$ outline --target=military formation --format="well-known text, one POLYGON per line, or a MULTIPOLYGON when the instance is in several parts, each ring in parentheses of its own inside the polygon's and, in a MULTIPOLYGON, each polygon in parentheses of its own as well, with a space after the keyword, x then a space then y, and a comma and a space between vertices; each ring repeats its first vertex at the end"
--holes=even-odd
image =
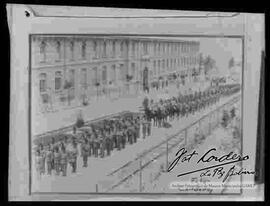
POLYGON ((96 123, 92 123, 78 128, 74 126, 72 134, 61 134, 61 138, 57 138, 54 136, 47 142, 40 142, 35 149, 35 164, 38 175, 40 176, 45 174, 52 175, 52 174, 66 176, 68 168, 70 167, 72 173, 76 173, 78 157, 81 157, 83 163, 83 167, 88 167, 88 157, 103 158, 106 156, 110 156, 113 150, 121 150, 125 148, 127 144, 133 144, 137 142, 138 138, 145 138, 151 134, 152 121, 154 126, 163 127, 166 122, 176 118, 178 119, 201 110, 215 103, 223 96, 232 95, 240 90, 240 84, 235 84, 233 85, 227 85, 212 87, 204 92, 195 92, 192 94, 181 95, 165 100, 161 100, 155 103, 151 102, 149 106, 145 110, 145 114, 141 115, 130 113, 127 115, 121 115, 109 119, 101 120, 96 123))
POLYGON ((226 85, 211 87, 205 91, 201 92, 202 91, 196 91, 192 93, 184 95, 179 94, 179 97, 173 97, 169 99, 165 100, 160 99, 158 102, 150 104, 149 107, 145 107, 145 114, 148 121, 153 121, 154 126, 163 127, 165 123, 174 119, 175 118, 187 117, 189 114, 193 114, 197 111, 204 109, 209 106, 215 104, 223 96, 228 96, 234 94, 240 90, 240 84, 232 84, 230 85, 226 85))
POLYGON ((151 134, 151 125, 144 116, 139 115, 135 115, 131 114, 110 119, 106 119, 80 128, 73 128, 73 134, 66 135, 62 134, 62 138, 57 141, 53 138, 47 143, 39 143, 39 144, 36 150, 36 165, 39 176, 45 174, 51 175, 53 170, 53 174, 66 176, 68 165, 72 168, 72 173, 76 173, 77 167, 77 160, 80 154, 83 163, 83 167, 88 167, 88 157, 98 157, 103 158, 106 156, 110 156, 113 150, 121 150, 125 148, 127 144, 132 144, 136 143, 139 137, 145 138, 151 134), (142 132, 139 131, 141 127, 142 132))

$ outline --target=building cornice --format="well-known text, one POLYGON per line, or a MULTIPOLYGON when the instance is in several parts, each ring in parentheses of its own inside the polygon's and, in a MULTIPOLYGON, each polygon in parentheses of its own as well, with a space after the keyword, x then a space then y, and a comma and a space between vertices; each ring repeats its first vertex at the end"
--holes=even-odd
POLYGON ((80 34, 32 34, 33 41, 38 40, 53 40, 51 39, 58 40, 64 39, 73 40, 80 40, 78 41, 88 40, 113 41, 113 40, 128 41, 138 41, 155 42, 160 43, 158 42, 169 43, 180 43, 195 44, 199 44, 199 41, 181 40, 174 39, 170 39, 170 37, 166 38, 154 37, 148 37, 128 36, 120 36, 108 35, 104 36, 100 35, 94 35, 88 34, 90 35, 80 34))

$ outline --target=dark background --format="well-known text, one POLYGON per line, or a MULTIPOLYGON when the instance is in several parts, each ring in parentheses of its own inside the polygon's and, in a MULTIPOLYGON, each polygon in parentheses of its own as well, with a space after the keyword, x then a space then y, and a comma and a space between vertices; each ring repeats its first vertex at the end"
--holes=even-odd
MULTIPOLYGON (((10 65, 10 44, 6 13, 6 3, 25 4, 54 5, 79 6, 98 7, 134 8, 155 9, 180 10, 207 11, 234 12, 265 13, 266 42, 268 46, 269 32, 269 11, 267 14, 266 6, 258 4, 258 2, 250 1, 250 6, 246 0, 245 3, 239 2, 238 6, 235 1, 217 1, 213 2, 199 1, 149 1, 110 1, 105 2, 101 0, 90 1, 84 0, 69 1, 57 0, 36 0, 14 1, 10 0, 1 2, 0 18, 2 21, 0 35, 1 33, 1 42, 0 46, 1 50, 1 65, 0 67, 1 73, 0 77, 1 91, 0 101, 2 110, 1 115, 1 120, 6 120, 1 122, 0 149, 1 153, 0 164, 1 166, 0 175, 2 179, 0 182, 1 190, 1 200, 7 202, 8 198, 8 180, 9 130, 9 101, 10 97, 9 93, 10 65)), ((256 166, 257 174, 255 178, 257 183, 262 183, 269 179, 267 174, 265 177, 264 173, 269 174, 268 167, 264 168, 265 162, 268 157, 266 146, 268 142, 268 135, 267 127, 265 127, 265 114, 267 107, 265 103, 265 91, 269 91, 268 81, 264 81, 268 74, 267 67, 268 63, 267 50, 262 52, 262 60, 264 60, 261 67, 261 80, 260 89, 259 112, 257 136, 257 147, 256 166)), ((268 201, 268 186, 265 185, 266 192, 265 195, 266 201, 268 201)))

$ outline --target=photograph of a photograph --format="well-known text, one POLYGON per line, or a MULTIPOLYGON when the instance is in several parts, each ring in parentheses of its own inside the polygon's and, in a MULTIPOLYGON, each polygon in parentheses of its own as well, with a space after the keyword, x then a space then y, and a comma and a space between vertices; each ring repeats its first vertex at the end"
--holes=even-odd
POLYGON ((22 5, 8 4, 7 10, 11 47, 11 76, 9 168, 9 198, 28 200, 131 200, 229 200, 264 200, 264 108, 263 83, 265 54, 264 41, 264 14, 230 12, 198 11, 89 7, 32 5, 22 5))

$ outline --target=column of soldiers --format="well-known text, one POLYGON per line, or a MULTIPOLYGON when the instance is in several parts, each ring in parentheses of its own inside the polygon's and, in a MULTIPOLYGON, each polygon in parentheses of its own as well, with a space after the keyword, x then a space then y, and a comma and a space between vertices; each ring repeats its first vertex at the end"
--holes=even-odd
POLYGON ((51 175, 53 170, 56 175, 61 175, 66 176, 69 163, 72 169, 72 173, 76 173, 77 167, 77 161, 79 154, 78 143, 80 146, 80 150, 83 163, 83 167, 88 167, 88 157, 92 156, 95 157, 102 157, 109 156, 114 149, 119 150, 124 149, 127 143, 130 144, 136 143, 138 138, 140 137, 140 125, 143 124, 143 137, 150 134, 150 128, 144 126, 144 119, 142 122, 140 116, 135 117, 133 115, 108 120, 104 120, 96 124, 89 125, 90 131, 84 131, 79 137, 75 135, 70 137, 65 136, 65 138, 57 142, 56 143, 54 137, 47 145, 40 143, 36 151, 36 164, 38 175, 46 174, 51 175))
POLYGON ((145 114, 149 120, 154 122, 154 126, 163 127, 169 118, 169 122, 175 118, 179 119, 181 117, 186 117, 190 114, 194 114, 197 111, 199 111, 214 104, 219 100, 221 96, 228 96, 234 94, 240 90, 240 84, 233 84, 231 85, 225 85, 214 87, 202 92, 197 92, 196 90, 193 94, 181 95, 165 100, 161 99, 158 103, 153 104, 148 108, 146 109, 145 114))

